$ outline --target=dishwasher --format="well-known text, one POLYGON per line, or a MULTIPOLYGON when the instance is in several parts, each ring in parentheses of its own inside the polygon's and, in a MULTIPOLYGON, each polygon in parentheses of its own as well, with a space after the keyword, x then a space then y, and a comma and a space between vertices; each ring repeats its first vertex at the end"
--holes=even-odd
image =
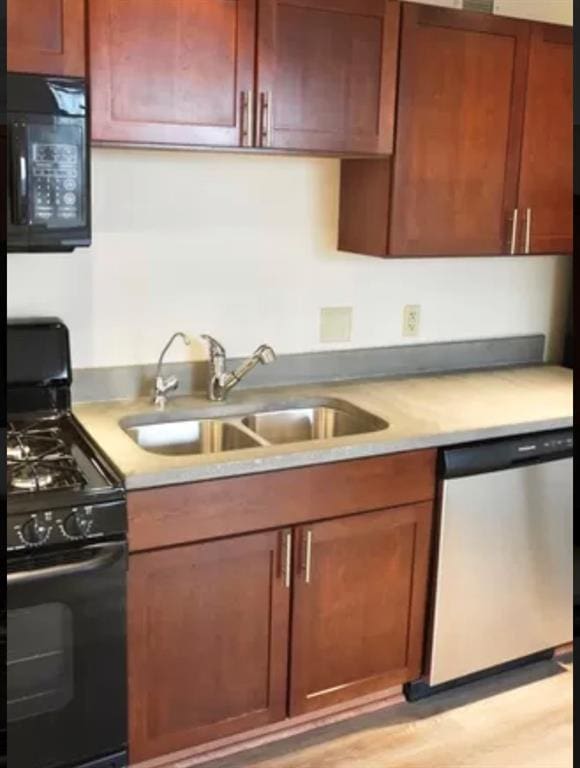
POLYGON ((405 694, 411 701, 500 669, 552 655, 553 648, 573 641, 573 430, 566 429, 482 442, 441 450, 440 455, 439 523, 425 664, 426 676, 405 686, 405 694))

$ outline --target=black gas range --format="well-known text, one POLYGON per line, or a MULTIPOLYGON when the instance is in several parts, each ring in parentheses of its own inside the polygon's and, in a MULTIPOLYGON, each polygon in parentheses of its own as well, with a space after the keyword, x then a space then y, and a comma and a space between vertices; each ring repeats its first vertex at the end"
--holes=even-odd
POLYGON ((121 768, 127 765, 126 618, 127 520, 124 490, 115 470, 71 413, 71 373, 68 330, 58 319, 9 320, 7 330, 7 427, 6 431, 7 565, 6 667, 8 760, 9 768, 121 768))

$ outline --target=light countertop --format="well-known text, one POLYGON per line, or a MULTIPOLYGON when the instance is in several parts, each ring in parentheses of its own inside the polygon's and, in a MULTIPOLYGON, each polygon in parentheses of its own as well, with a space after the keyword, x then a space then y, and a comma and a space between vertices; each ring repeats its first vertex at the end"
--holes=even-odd
POLYGON ((340 399, 384 419, 390 425, 386 429, 367 434, 302 443, 254 447, 208 455, 160 455, 143 450, 124 431, 118 422, 131 417, 159 416, 148 398, 77 404, 73 410, 78 420, 117 467, 129 490, 282 469, 467 442, 522 433, 570 427, 573 419, 573 373, 567 369, 550 365, 415 377, 247 390, 231 392, 226 403, 211 403, 203 397, 174 397, 169 400, 165 413, 168 418, 201 418, 238 412, 272 404, 290 404, 295 400, 322 398, 340 399))

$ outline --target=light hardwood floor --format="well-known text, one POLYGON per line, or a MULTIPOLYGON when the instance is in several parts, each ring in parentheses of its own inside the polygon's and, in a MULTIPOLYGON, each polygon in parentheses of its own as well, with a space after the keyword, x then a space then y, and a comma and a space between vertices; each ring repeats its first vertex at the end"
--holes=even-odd
POLYGON ((437 695, 421 702, 399 704, 385 710, 305 734, 243 754, 206 764, 208 768, 572 768, 572 667, 569 660, 543 662, 437 695))

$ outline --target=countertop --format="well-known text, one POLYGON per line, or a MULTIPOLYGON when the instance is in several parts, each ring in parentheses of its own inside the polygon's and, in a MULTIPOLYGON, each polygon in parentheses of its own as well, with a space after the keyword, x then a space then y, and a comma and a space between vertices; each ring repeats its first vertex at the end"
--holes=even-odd
POLYGON ((255 447, 207 455, 160 455, 143 450, 124 431, 118 422, 135 417, 159 416, 148 398, 78 404, 72 408, 78 420, 121 472, 128 490, 268 471, 468 442, 523 433, 570 427, 573 420, 573 375, 571 370, 554 366, 535 366, 404 378, 232 391, 226 403, 210 403, 205 397, 174 397, 169 400, 165 413, 167 418, 226 416, 270 404, 291 404, 298 399, 337 398, 388 421, 388 428, 371 433, 312 442, 255 447))

